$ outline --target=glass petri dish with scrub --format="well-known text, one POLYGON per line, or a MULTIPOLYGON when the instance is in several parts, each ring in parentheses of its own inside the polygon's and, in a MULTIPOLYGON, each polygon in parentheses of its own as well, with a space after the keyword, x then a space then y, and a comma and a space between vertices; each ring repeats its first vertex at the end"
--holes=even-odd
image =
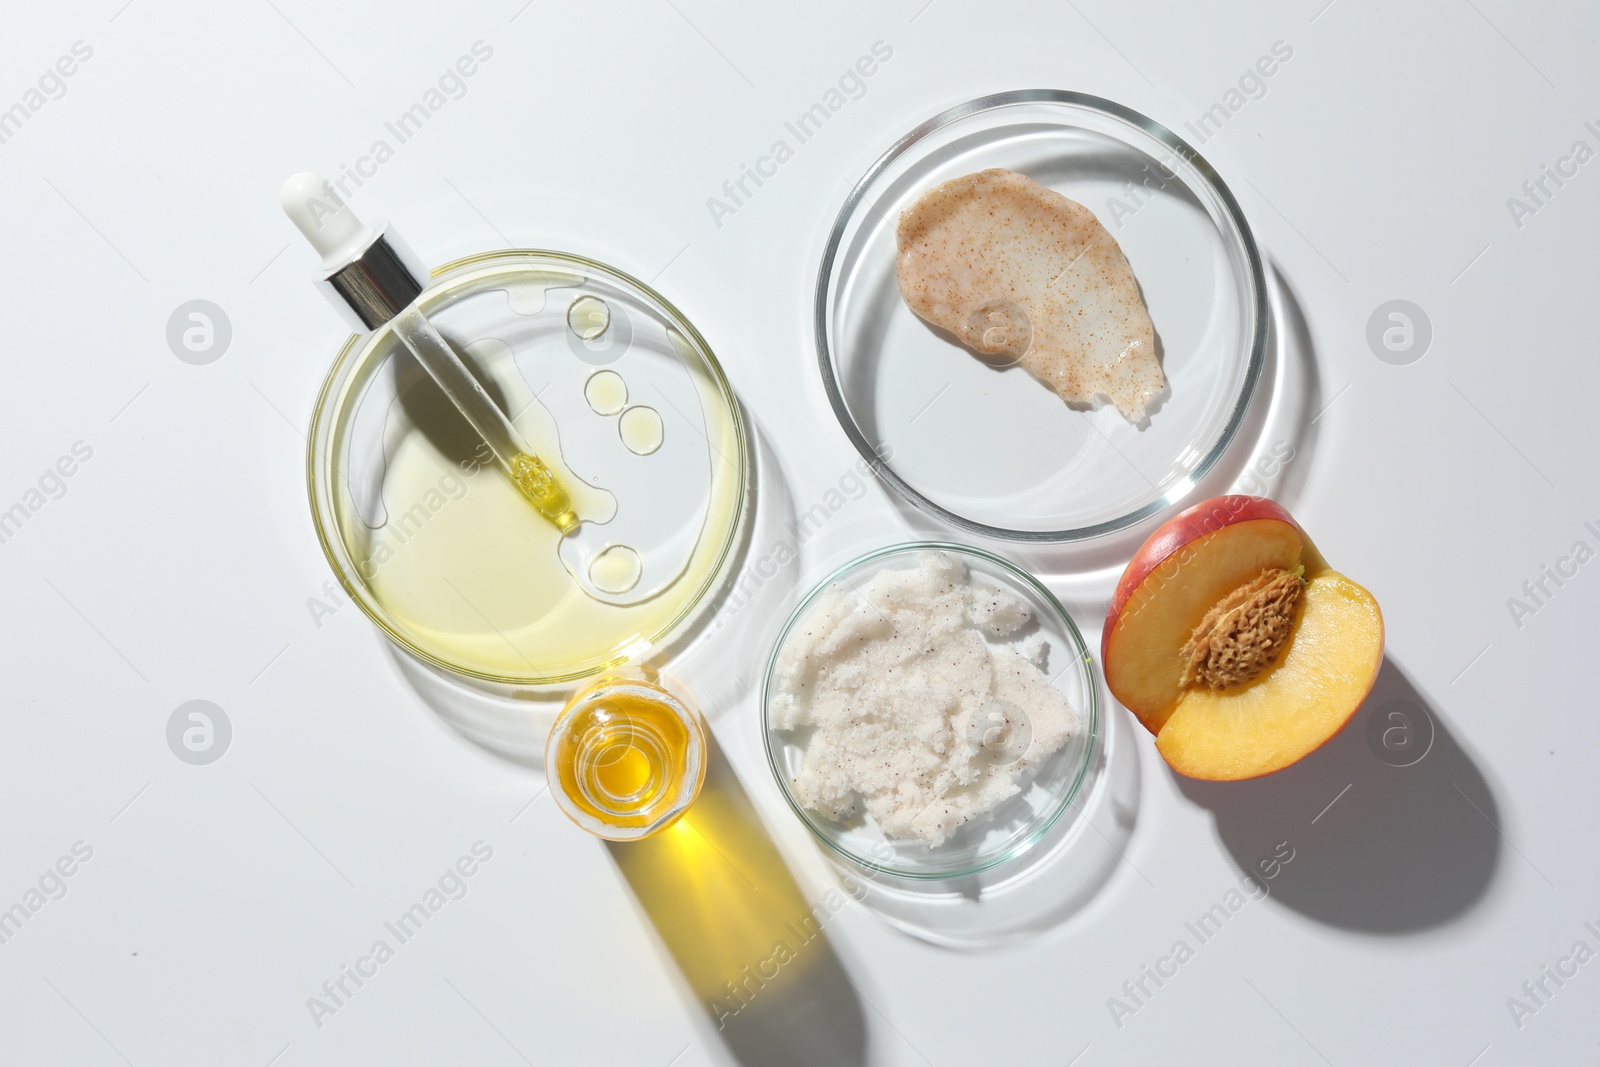
MULTIPOLYGON (((815 287, 814 334, 824 388, 844 433, 887 485, 913 506, 949 527, 983 538, 1037 545, 1084 541, 1127 529, 1181 502, 1219 461, 1240 428, 1265 365, 1269 321, 1263 261, 1238 203, 1211 165, 1180 137, 1145 115, 1098 97, 1057 90, 1018 90, 973 100, 940 112, 898 139, 873 163, 848 194, 828 237, 815 287), (1128 412, 1114 404, 1059 397, 1025 368, 1045 326, 1059 336, 1066 327, 1030 321, 1010 302, 988 306, 978 348, 913 312, 897 283, 903 220, 930 190, 964 178, 980 179, 999 170, 1070 199, 1113 238, 1150 324, 1164 387, 1128 412)), ((1048 288, 1079 285, 1074 258, 1048 288)))
MULTIPOLYGON (((400 650, 438 672, 517 698, 581 700, 591 711, 611 693, 613 720, 638 703, 637 679, 622 676, 683 636, 714 600, 746 523, 750 476, 745 427, 735 396, 706 340, 666 298, 622 272, 581 256, 549 251, 501 251, 466 257, 427 273, 394 233, 364 225, 323 178, 301 173, 283 187, 283 209, 322 257, 321 286, 357 332, 340 349, 317 400, 306 458, 313 522, 328 562, 353 600, 400 650)), ((638 764, 675 775, 681 760, 638 764)), ((697 716, 687 701, 674 698, 673 717, 697 716)))
MULTIPOLYGON (((768 763, 785 801, 822 847, 852 870, 911 882, 963 879, 1012 864, 1046 840, 1058 823, 1073 818, 1075 800, 1089 779, 1104 726, 1089 648, 1064 606, 1037 578, 998 555, 965 544, 911 541, 875 549, 830 573, 797 603, 772 647, 762 688, 761 719, 768 763), (853 704, 866 692, 881 700, 888 688, 918 689, 918 701, 935 706, 941 697, 958 706, 963 666, 988 662, 992 654, 996 671, 1022 677, 1038 672, 1034 697, 1049 690, 1063 717, 1047 750, 1043 717, 1031 722, 1026 709, 1006 698, 1002 685, 970 720, 954 712, 946 735, 919 755, 924 769, 939 764, 938 772, 911 775, 869 800, 856 792, 844 812, 836 811, 838 780, 872 780, 880 754, 860 760, 859 742, 918 750, 923 739, 908 745, 877 740, 894 729, 885 715, 867 716, 863 734, 818 740, 831 724, 831 712, 811 710, 830 701, 831 677, 850 677, 853 704), (966 585, 987 605, 1005 604, 1027 622, 1002 635, 971 629, 962 656, 941 660, 933 670, 940 693, 924 695, 910 675, 920 668, 914 658, 896 663, 893 685, 858 679, 859 664, 827 664, 845 646, 860 656, 899 627, 890 601, 921 581, 916 571, 940 556, 949 562, 939 573, 968 576, 940 587, 943 592, 966 585), (952 804, 966 803, 990 779, 1013 783, 1015 791, 930 841, 917 830, 941 821, 952 804), (897 808, 904 802, 919 811, 889 827, 872 810, 897 808), (872 620, 862 628, 849 623, 852 611, 872 620), (971 744, 970 765, 962 766, 963 741, 971 744), (1012 659, 1012 651, 1026 647, 1032 660, 1012 659), (826 647, 818 662, 809 655, 826 647)), ((913 632, 930 644, 962 626, 947 619, 913 632)))

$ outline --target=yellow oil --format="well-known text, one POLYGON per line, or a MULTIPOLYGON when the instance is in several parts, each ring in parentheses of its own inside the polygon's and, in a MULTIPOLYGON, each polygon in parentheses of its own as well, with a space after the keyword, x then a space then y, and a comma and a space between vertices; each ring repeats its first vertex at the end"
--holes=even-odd
POLYGON ((642 575, 643 561, 638 551, 628 545, 611 545, 596 555, 589 565, 589 578, 594 587, 605 593, 616 595, 626 594, 636 586, 642 575))
POLYGON ((583 341, 595 341, 604 334, 610 323, 610 310, 608 305, 598 297, 586 294, 576 297, 569 306, 567 319, 569 327, 583 341))
POLYGON ((575 698, 559 718, 551 736, 548 763, 555 779, 551 784, 581 817, 587 817, 609 830, 650 828, 651 834, 666 828, 697 794, 704 771, 703 734, 665 691, 643 682, 601 683, 575 698))
POLYGON ((563 533, 577 524, 578 518, 573 510, 570 495, 545 462, 536 456, 520 454, 512 459, 510 466, 513 481, 533 505, 563 533))
POLYGON ((627 744, 618 754, 615 750, 598 763, 594 772, 594 781, 599 791, 608 796, 625 796, 634 797, 646 794, 658 771, 650 756, 631 744, 627 744))
POLYGON ((661 417, 657 411, 645 405, 636 405, 624 411, 619 419, 619 431, 624 444, 635 454, 648 455, 659 449, 664 441, 664 429, 661 417))
MULTIPOLYGON (((566 467, 555 422, 516 369, 509 346, 489 339, 465 347, 539 460, 528 474, 526 495, 504 474, 465 421, 425 377, 401 388, 407 420, 392 424, 385 446, 382 497, 385 520, 376 530, 365 525, 347 503, 342 519, 345 539, 360 577, 403 639, 415 649, 454 668, 485 677, 529 684, 565 682, 595 674, 638 654, 676 626, 707 590, 737 526, 743 496, 740 433, 731 411, 715 392, 712 380, 691 371, 700 390, 713 471, 704 531, 682 576, 664 592, 636 605, 618 606, 587 596, 564 567, 557 552, 561 515, 605 513, 611 502, 566 467)), ((606 559, 601 577, 611 586, 630 585, 626 558, 606 559)))
POLYGON ((621 375, 611 370, 599 370, 590 375, 585 385, 585 396, 591 407, 598 414, 604 416, 616 415, 626 406, 628 395, 627 385, 621 375))

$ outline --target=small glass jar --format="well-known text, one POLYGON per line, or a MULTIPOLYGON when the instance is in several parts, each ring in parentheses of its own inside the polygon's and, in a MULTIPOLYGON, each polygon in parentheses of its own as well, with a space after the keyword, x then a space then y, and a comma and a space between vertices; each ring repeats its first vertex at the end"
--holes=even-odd
POLYGON ((701 716, 686 697, 669 689, 665 683, 629 677, 609 677, 575 694, 557 718, 546 745, 546 772, 551 791, 560 809, 582 829, 610 841, 633 841, 652 836, 673 824, 692 805, 703 785, 706 767, 706 740, 701 716))

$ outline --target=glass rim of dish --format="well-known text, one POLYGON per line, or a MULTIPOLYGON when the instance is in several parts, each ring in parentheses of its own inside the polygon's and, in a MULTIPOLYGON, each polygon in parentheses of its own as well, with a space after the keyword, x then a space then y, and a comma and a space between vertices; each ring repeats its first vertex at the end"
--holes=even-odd
POLYGON ((1075 622, 1056 596, 1034 576, 1005 557, 975 546, 946 541, 921 540, 891 543, 851 559, 817 582, 801 599, 785 621, 767 659, 760 695, 761 728, 768 765, 787 804, 815 838, 829 851, 869 873, 916 881, 951 880, 987 872, 1022 857, 1054 830, 1088 780, 1101 735, 1100 697, 1090 650, 1075 622), (807 810, 794 795, 775 743, 777 731, 770 724, 770 705, 778 658, 792 631, 818 599, 834 583, 862 567, 891 557, 923 551, 940 551, 978 558, 996 567, 1029 589, 1047 606, 1074 648, 1073 661, 1086 678, 1087 707, 1076 709, 1082 721, 1083 754, 1069 787, 1061 794, 1047 816, 1023 838, 992 857, 952 870, 930 870, 883 864, 846 847, 825 827, 828 820, 807 810))
POLYGON ((1137 524, 1181 502, 1224 455, 1244 421, 1266 362, 1269 316, 1266 276, 1261 253, 1237 199, 1210 163, 1185 140, 1154 119, 1109 99, 1063 89, 1020 89, 985 95, 944 109, 905 133, 877 158, 851 188, 828 234, 818 272, 814 301, 813 328, 818 362, 829 403, 848 439, 880 479, 913 506, 957 530, 1002 541, 1039 544, 1071 543, 1105 536, 1137 524), (1059 104, 1098 113, 1157 140, 1194 169, 1218 199, 1247 262, 1251 297, 1245 304, 1251 315, 1248 361, 1244 381, 1223 429, 1199 462, 1165 492, 1114 519, 1063 530, 1023 530, 973 520, 938 503, 903 479, 865 436, 838 382, 839 370, 832 345, 830 300, 838 258, 847 232, 875 181, 906 153, 936 133, 976 115, 1013 106, 1040 104, 1059 104))
POLYGON ((738 482, 733 509, 735 520, 701 588, 656 633, 643 637, 644 648, 629 647, 612 660, 579 671, 535 677, 502 674, 477 669, 443 657, 410 638, 373 597, 349 558, 339 534, 331 483, 338 412, 347 407, 355 363, 371 333, 351 334, 340 348, 317 393, 306 450, 306 478, 314 528, 322 551, 341 587, 379 629, 402 650, 424 662, 461 677, 522 688, 544 689, 596 679, 671 642, 709 603, 727 575, 727 567, 749 521, 751 467, 748 434, 741 405, 712 347, 685 314, 648 284, 611 265, 578 254, 546 249, 514 248, 471 254, 439 265, 429 272, 429 287, 444 277, 470 268, 535 257, 601 275, 651 300, 669 315, 703 360, 727 406, 737 446, 738 482))

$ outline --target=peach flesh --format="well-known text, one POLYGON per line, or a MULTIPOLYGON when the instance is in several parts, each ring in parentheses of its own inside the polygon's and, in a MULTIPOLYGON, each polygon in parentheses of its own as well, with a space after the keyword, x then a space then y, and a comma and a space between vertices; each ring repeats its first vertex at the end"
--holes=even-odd
POLYGON ((1359 707, 1381 666, 1383 641, 1382 615, 1368 591, 1329 567, 1286 510, 1272 500, 1232 495, 1192 506, 1157 530, 1135 555, 1118 583, 1102 638, 1102 661, 1111 692, 1157 737, 1157 748, 1174 768, 1191 777, 1233 780, 1272 772, 1298 760, 1337 733, 1359 707), (1297 606, 1293 634, 1270 665, 1241 685, 1223 691, 1183 685, 1183 646, 1207 612, 1237 588, 1273 568, 1299 571, 1307 583, 1297 606))

